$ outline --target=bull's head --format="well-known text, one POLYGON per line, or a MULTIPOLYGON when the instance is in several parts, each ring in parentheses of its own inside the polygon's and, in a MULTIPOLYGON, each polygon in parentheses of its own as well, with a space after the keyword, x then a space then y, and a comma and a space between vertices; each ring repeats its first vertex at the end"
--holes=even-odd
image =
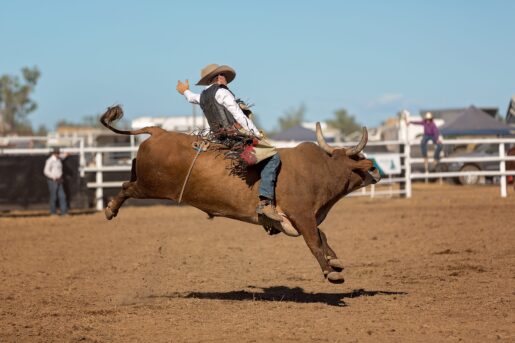
POLYGON ((366 159, 362 152, 367 143, 368 137, 368 133, 366 127, 363 127, 362 137, 360 141, 356 146, 349 148, 339 148, 331 147, 324 139, 319 122, 316 123, 316 136, 319 146, 328 154, 342 163, 342 168, 348 168, 350 172, 348 192, 351 192, 355 190, 368 185, 377 183, 380 179, 379 171, 375 168, 372 161, 368 159, 366 159))

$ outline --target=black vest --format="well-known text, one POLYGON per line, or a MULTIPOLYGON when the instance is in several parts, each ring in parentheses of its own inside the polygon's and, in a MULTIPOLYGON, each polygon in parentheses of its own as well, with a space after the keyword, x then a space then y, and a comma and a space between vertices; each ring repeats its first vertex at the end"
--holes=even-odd
POLYGON ((215 98, 215 95, 218 89, 223 88, 228 89, 226 86, 214 84, 202 92, 200 98, 200 106, 207 120, 212 131, 217 131, 221 129, 227 129, 232 128, 235 123, 235 120, 232 114, 223 106, 218 103, 215 98))

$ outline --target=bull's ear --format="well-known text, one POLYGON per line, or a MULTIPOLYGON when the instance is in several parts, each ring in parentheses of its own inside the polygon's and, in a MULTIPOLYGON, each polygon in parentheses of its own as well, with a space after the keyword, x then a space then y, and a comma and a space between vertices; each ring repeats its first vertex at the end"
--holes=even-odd
POLYGON ((371 160, 365 159, 357 161, 351 160, 350 165, 352 170, 359 170, 363 172, 367 172, 372 169, 373 165, 373 163, 371 160))

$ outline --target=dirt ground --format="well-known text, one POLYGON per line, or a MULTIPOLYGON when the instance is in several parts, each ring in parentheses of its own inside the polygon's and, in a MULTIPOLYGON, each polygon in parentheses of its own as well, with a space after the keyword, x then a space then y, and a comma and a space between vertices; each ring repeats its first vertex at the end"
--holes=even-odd
POLYGON ((222 218, 207 220, 205 214, 193 208, 168 206, 122 207, 119 216, 109 223, 101 213, 63 217, 0 218, 0 342, 303 342, 456 342, 515 341, 515 195, 511 189, 508 198, 501 199, 498 187, 463 187, 444 185, 416 185, 413 199, 345 198, 337 204, 321 227, 326 232, 329 242, 346 266, 344 285, 334 285, 324 281, 319 266, 302 239, 283 236, 267 236, 262 228, 222 218))

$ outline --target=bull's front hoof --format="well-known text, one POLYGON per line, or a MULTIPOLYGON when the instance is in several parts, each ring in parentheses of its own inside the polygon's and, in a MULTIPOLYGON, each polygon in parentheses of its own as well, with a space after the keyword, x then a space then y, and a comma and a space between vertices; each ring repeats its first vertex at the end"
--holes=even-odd
POLYGON ((341 272, 344 268, 343 263, 338 259, 330 259, 328 262, 330 266, 338 272, 341 272))
POLYGON ((109 220, 113 219, 116 215, 116 213, 112 211, 113 210, 109 207, 106 207, 105 210, 105 215, 107 220, 109 220))
POLYGON ((330 272, 327 276, 327 280, 332 283, 335 284, 341 284, 345 281, 343 276, 342 273, 338 272, 330 272))

